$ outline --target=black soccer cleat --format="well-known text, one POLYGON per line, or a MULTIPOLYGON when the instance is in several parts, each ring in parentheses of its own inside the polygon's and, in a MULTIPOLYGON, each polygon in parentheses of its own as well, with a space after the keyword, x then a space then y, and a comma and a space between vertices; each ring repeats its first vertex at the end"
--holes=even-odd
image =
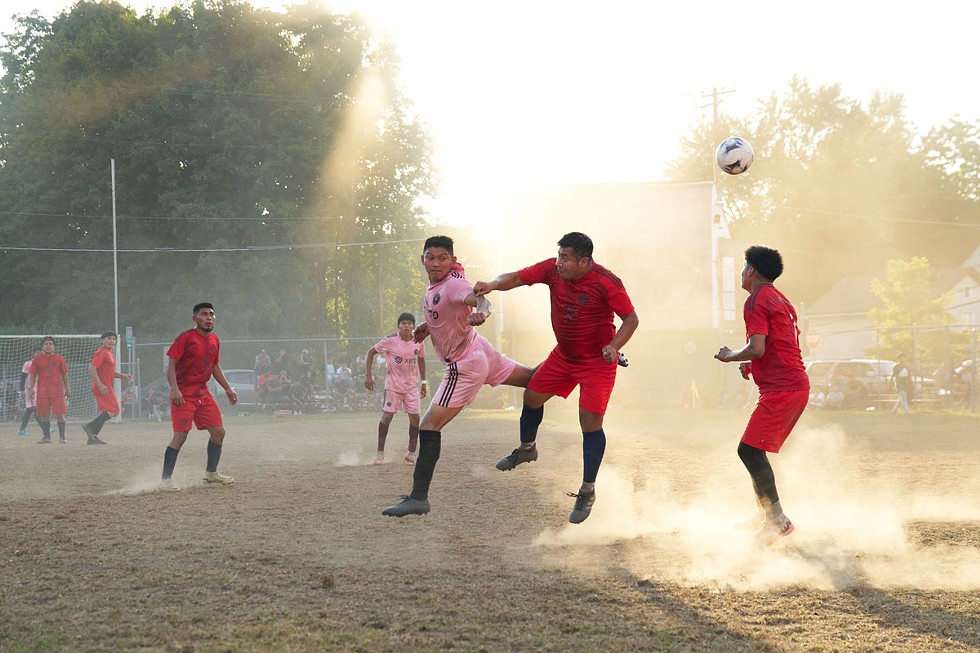
POLYGON ((503 471, 508 471, 512 470, 520 464, 536 461, 538 456, 536 445, 529 449, 521 448, 514 449, 512 453, 498 460, 495 465, 498 470, 503 471))
POLYGON ((584 522, 589 516, 596 497, 594 489, 592 492, 579 492, 578 494, 570 493, 565 494, 576 499, 573 509, 569 515, 569 522, 575 524, 584 522))

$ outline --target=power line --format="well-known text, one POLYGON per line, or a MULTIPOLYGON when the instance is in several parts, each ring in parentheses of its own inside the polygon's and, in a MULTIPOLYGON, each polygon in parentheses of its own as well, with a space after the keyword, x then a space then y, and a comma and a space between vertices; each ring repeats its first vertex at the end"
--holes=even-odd
POLYGON ((898 223, 919 224, 935 226, 950 226, 959 227, 980 228, 980 222, 975 223, 955 222, 948 220, 925 220, 906 218, 899 218, 884 216, 874 216, 814 209, 810 209, 791 206, 778 206, 775 210, 793 211, 834 217, 883 222, 898 223))
MULTIPOLYGON (((331 248, 339 249, 366 246, 397 244, 424 242, 424 238, 360 242, 352 243, 313 243, 270 245, 255 245, 236 248, 174 248, 118 249, 116 253, 211 253, 250 252, 331 248)), ((113 249, 36 247, 9 247, 0 245, 0 251, 60 252, 83 253, 113 253, 113 249)))

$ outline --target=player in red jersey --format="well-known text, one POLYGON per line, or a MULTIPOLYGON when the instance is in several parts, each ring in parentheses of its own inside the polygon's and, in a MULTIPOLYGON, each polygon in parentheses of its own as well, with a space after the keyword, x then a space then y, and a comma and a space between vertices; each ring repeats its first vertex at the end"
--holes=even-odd
POLYGON ((414 465, 417 459, 417 450, 420 419, 420 397, 425 397, 427 390, 424 343, 415 343, 413 335, 416 324, 415 317, 407 312, 400 315, 397 322, 398 332, 384 338, 367 351, 365 363, 365 389, 374 391, 373 365, 376 354, 385 354, 384 362, 386 369, 382 415, 378 428, 378 448, 373 464, 383 464, 386 439, 390 425, 399 408, 403 409, 409 417, 409 440, 408 449, 404 459, 406 463, 414 465), (421 390, 417 383, 421 376, 421 390))
POLYGON ((587 235, 572 231, 558 241, 558 256, 517 271, 501 274, 492 281, 475 283, 474 292, 479 298, 494 290, 502 291, 543 282, 549 286, 551 301, 551 320, 557 343, 547 359, 538 367, 525 391, 520 424, 520 447, 497 462, 496 468, 507 472, 522 463, 537 460, 536 434, 543 417, 544 404, 556 394, 566 398, 576 386, 580 387, 579 420, 583 433, 583 480, 577 494, 568 493, 577 500, 569 516, 570 523, 580 523, 588 517, 595 499, 595 482, 606 445, 603 419, 615 381, 620 349, 629 341, 639 324, 638 316, 622 283, 617 276, 593 260, 593 243, 587 235), (617 331, 614 323, 614 313, 623 321, 617 331))
POLYGON ((741 362, 740 371, 746 380, 751 375, 759 389, 760 396, 741 439, 737 452, 750 475, 757 500, 764 513, 764 524, 757 537, 761 543, 770 544, 794 531, 794 526, 782 510, 772 468, 766 452, 778 453, 806 407, 809 396, 809 380, 804 367, 798 340, 799 332, 796 313, 791 303, 772 283, 783 273, 782 257, 776 250, 761 246, 752 246, 745 251, 745 264, 741 273, 741 287, 750 293, 743 307, 747 344, 736 352, 723 346, 714 357, 723 362, 741 362))
POLYGON ((108 330, 101 335, 102 346, 96 351, 88 369, 92 384, 92 393, 95 398, 99 412, 98 416, 82 427, 88 438, 88 444, 108 444, 102 440, 98 436, 105 423, 121 411, 113 387, 113 381, 117 378, 132 381, 132 375, 116 372, 114 354, 117 338, 117 334, 108 330))
POLYGON ((216 316, 212 304, 204 302, 193 306, 193 317, 196 327, 179 334, 167 352, 168 360, 167 375, 170 391, 173 438, 165 452, 161 489, 178 490, 178 486, 171 480, 180 448, 185 442, 192 425, 209 433, 205 482, 227 485, 233 483, 234 479, 217 472, 225 431, 220 410, 206 386, 212 375, 225 391, 231 405, 237 404, 237 395, 226 379, 219 364, 220 341, 213 332, 216 316))
POLYGON ((55 341, 53 337, 48 336, 42 339, 42 352, 34 357, 28 380, 28 393, 35 393, 34 401, 36 413, 41 421, 42 435, 41 444, 51 443, 50 415, 54 413, 58 426, 60 443, 66 443, 65 428, 65 415, 67 411, 67 400, 71 395, 67 365, 63 357, 55 352, 55 341))

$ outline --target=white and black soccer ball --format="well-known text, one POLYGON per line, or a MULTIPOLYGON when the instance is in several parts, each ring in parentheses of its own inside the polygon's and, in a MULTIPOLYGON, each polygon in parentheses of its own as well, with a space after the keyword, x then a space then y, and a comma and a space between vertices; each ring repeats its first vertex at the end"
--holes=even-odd
POLYGON ((716 152, 716 161, 721 170, 730 175, 738 175, 746 171, 752 164, 754 160, 754 152, 750 143, 745 139, 738 137, 729 137, 720 144, 716 152))

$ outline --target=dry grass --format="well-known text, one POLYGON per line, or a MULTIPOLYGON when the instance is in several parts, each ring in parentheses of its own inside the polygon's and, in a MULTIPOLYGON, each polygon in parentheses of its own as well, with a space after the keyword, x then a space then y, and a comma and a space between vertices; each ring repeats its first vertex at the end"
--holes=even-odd
POLYGON ((609 442, 593 516, 579 527, 565 521, 580 472, 580 443, 571 411, 549 409, 540 435, 541 460, 504 475, 492 463, 516 444, 516 412, 467 413, 447 428, 431 497, 434 511, 424 518, 384 519, 379 511, 411 488, 411 467, 401 462, 408 421, 397 417, 388 444, 390 464, 372 466, 377 415, 230 418, 221 470, 238 480, 228 488, 202 485, 205 436, 193 433, 177 464, 180 493, 153 492, 169 435, 168 424, 128 423, 105 428, 110 447, 87 447, 78 425, 71 426, 69 445, 39 446, 8 431, 0 441, 0 651, 149 651, 186 652, 333 651, 980 651, 980 417, 808 413, 782 454, 773 459, 784 502, 798 532, 769 550, 758 549, 732 525, 751 511, 751 490, 733 450, 747 414, 738 412, 615 411, 606 419, 609 442))

